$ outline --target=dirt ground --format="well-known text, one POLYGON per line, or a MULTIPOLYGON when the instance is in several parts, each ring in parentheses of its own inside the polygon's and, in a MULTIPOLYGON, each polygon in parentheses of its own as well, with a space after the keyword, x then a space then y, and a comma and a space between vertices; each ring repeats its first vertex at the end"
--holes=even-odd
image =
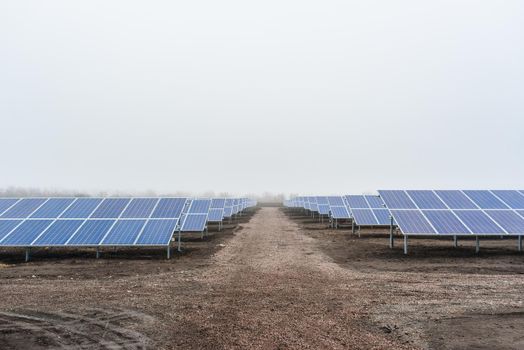
POLYGON ((95 259, 92 251, 67 251, 47 250, 34 253, 32 262, 24 263, 21 251, 0 251, 0 349, 77 349, 142 349, 188 349, 289 349, 325 348, 336 349, 524 349, 524 256, 516 251, 516 241, 507 239, 482 240, 480 254, 474 254, 474 241, 461 240, 459 248, 453 248, 451 240, 411 239, 409 255, 403 256, 400 240, 394 250, 389 249, 386 230, 362 230, 360 239, 347 229, 333 230, 317 221, 280 208, 266 207, 240 219, 239 224, 219 233, 212 232, 203 241, 197 236, 186 238, 184 252, 167 261, 164 251, 131 249, 104 252, 101 259, 95 259))

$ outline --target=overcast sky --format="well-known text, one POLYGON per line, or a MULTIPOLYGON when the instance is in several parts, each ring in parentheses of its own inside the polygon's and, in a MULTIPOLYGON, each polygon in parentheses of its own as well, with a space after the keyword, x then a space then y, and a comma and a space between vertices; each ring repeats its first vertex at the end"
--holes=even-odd
POLYGON ((19 186, 96 191, 103 190, 172 192, 176 191, 250 193, 267 191, 308 194, 362 193, 384 188, 524 188, 524 1, 510 1, 301 1, 56 1, 3 0, 0 5, 0 187, 19 186))

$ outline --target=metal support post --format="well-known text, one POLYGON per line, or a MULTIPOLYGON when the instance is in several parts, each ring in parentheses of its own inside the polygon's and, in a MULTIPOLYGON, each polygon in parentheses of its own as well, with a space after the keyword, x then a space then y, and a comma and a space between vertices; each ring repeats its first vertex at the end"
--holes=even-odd
POLYGON ((394 228, 393 219, 391 216, 390 229, 390 241, 389 243, 391 250, 394 246, 394 228))
POLYGON ((167 247, 167 259, 170 259, 171 253, 171 247, 169 244, 167 247))
POLYGON ((518 238, 518 251, 521 252, 522 252, 522 236, 519 235, 518 238))
POLYGON ((404 254, 407 255, 408 253, 408 235, 404 235, 404 254))
POLYGON ((30 259, 30 248, 26 248, 25 253, 25 262, 28 262, 30 259))
POLYGON ((458 237, 455 235, 453 238, 454 242, 453 245, 454 243, 454 248, 457 248, 458 246, 458 237))
POLYGON ((96 249, 96 259, 99 259, 100 257, 100 251, 98 246, 96 249))
POLYGON ((178 246, 177 248, 178 252, 181 252, 181 232, 179 229, 178 234, 178 246))
POLYGON ((476 248, 475 250, 477 254, 479 253, 480 249, 480 241, 479 236, 476 236, 476 248))

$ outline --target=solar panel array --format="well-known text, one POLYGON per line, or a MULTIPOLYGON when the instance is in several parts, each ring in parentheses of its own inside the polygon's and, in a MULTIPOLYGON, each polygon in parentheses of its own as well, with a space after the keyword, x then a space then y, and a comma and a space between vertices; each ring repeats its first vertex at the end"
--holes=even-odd
MULTIPOLYGON (((92 247, 115 246, 169 246, 175 230, 190 231, 202 231, 207 223, 209 213, 214 209, 218 209, 228 201, 232 204, 231 216, 257 203, 246 198, 238 199, 199 199, 177 198, 0 198, 0 246, 7 247, 92 247)), ((222 220, 224 216, 220 214, 212 218, 222 220)))
POLYGON ((445 235, 462 236, 466 235, 489 236, 511 235, 516 236, 524 235, 524 192, 515 190, 380 190, 379 194, 389 209, 400 229, 404 235, 445 235))

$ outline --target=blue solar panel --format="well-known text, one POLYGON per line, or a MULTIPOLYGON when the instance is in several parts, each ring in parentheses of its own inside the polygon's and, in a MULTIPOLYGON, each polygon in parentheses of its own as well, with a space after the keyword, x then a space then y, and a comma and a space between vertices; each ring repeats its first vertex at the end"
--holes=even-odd
POLYGON ((364 196, 360 195, 350 195, 346 196, 347 201, 350 208, 369 208, 369 206, 364 196))
POLYGON ((371 208, 382 209, 384 208, 384 204, 381 198, 377 196, 370 195, 366 195, 365 198, 367 201, 370 207, 371 208))
POLYGON ((61 214, 74 202, 75 198, 51 198, 30 216, 33 218, 57 218, 61 214))
POLYGON ((469 234, 471 233, 466 226, 464 226, 458 218, 449 210, 424 210, 423 212, 426 217, 436 230, 438 234, 469 234))
POLYGON ((463 192, 471 199, 482 209, 508 209, 508 207, 501 201, 488 191, 484 190, 467 190, 463 192))
POLYGON ((455 210, 454 212, 461 220, 468 227, 472 233, 477 234, 496 234, 496 235, 505 233, 498 225, 483 212, 479 210, 455 210))
POLYGON ((29 246, 38 236, 41 233, 54 221, 50 220, 29 220, 23 222, 6 237, 4 239, 0 244, 0 245, 5 246, 29 246))
POLYGON ((328 198, 324 196, 321 196, 317 197, 317 204, 322 205, 328 205, 329 203, 328 199, 326 199, 328 198))
POLYGON ((417 209, 416 206, 405 192, 401 190, 382 190, 378 192, 386 205, 389 209, 417 209))
POLYGON ((356 224, 360 226, 371 226, 379 224, 373 213, 371 209, 352 209, 351 211, 356 224))
POLYGON ((349 213, 346 207, 344 206, 331 206, 330 208, 331 216, 332 218, 337 219, 349 219, 350 217, 349 213))
POLYGON ((233 210, 232 207, 225 207, 224 210, 224 217, 227 218, 231 217, 232 215, 233 210))
POLYGON ((22 199, 12 207, 1 215, 2 218, 26 218, 30 215, 36 210, 48 199, 45 198, 26 198, 22 199))
POLYGON ((20 199, 10 198, 0 198, 0 214, 1 214, 5 211, 6 211, 18 201, 20 199))
POLYGON ((98 205, 101 203, 102 199, 100 198, 78 198, 61 216, 61 218, 79 219, 84 218, 88 218, 98 205))
POLYGON ((149 220, 145 226, 143 231, 136 243, 138 245, 168 245, 170 242, 174 231, 175 231, 178 219, 164 219, 162 220, 149 220))
POLYGON ((88 220, 82 225, 76 233, 69 241, 67 244, 69 246, 82 246, 80 245, 89 246, 94 246, 99 244, 104 236, 112 226, 116 220, 88 220))
POLYGON ((466 195, 464 195, 461 191, 457 190, 436 190, 435 192, 444 202, 450 209, 479 209, 466 195))
POLYGON ((329 205, 325 204, 319 204, 318 207, 318 211, 320 215, 328 215, 329 213, 329 209, 330 209, 329 205))
POLYGON ((189 213, 194 214, 208 214, 211 203, 211 200, 207 199, 196 199, 192 201, 191 206, 189 210, 189 213))
POLYGON ((524 209, 524 195, 519 192, 520 191, 508 190, 494 190, 492 192, 509 206, 513 209, 524 209))
POLYGON ((130 200, 129 198, 106 198, 94 212, 91 216, 91 218, 118 218, 126 207, 130 200))
POLYGON ((524 219, 512 210, 486 210, 485 212, 496 222, 502 227, 510 234, 524 234, 524 219))
POLYGON ((179 218, 181 214, 185 204, 187 198, 162 198, 158 204, 151 217, 154 218, 179 218))
POLYGON ((342 197, 338 196, 330 196, 328 197, 327 197, 329 205, 333 207, 334 206, 345 206, 345 204, 342 197))
POLYGON ((215 208, 213 209, 214 208, 210 209, 208 216, 208 221, 213 222, 219 222, 223 220, 223 216, 224 210, 222 209, 215 208))
POLYGON ((0 243, 4 238, 7 234, 8 234, 17 226, 23 221, 21 220, 0 220, 0 243))
POLYGON ((53 246, 64 245, 69 239, 77 230, 81 226, 84 221, 82 220, 56 220, 33 244, 33 246, 53 246))
POLYGON ((409 190, 411 191, 406 191, 408 194, 418 207, 420 209, 447 209, 447 206, 437 197, 433 191, 425 190, 409 190))
POLYGON ((434 234, 436 233, 429 223, 420 211, 416 210, 391 210, 391 212, 395 218, 395 220, 404 234, 434 234))
POLYGON ((135 241, 140 233, 143 227, 147 220, 118 220, 106 236, 101 243, 101 245, 124 245, 128 246, 133 245, 135 241))
POLYGON ((158 198, 134 198, 129 204, 123 213, 122 212, 121 218, 149 218, 155 206, 159 200, 158 198))
POLYGON ((207 214, 187 214, 182 225, 181 231, 186 232, 202 232, 205 228, 207 218, 207 214))
POLYGON ((227 201, 223 198, 213 198, 211 204, 211 208, 219 208, 223 209, 225 206, 225 202, 227 201))
POLYGON ((387 209, 373 209, 373 213, 374 213, 377 219, 378 223, 378 225, 391 225, 391 215, 387 209))

